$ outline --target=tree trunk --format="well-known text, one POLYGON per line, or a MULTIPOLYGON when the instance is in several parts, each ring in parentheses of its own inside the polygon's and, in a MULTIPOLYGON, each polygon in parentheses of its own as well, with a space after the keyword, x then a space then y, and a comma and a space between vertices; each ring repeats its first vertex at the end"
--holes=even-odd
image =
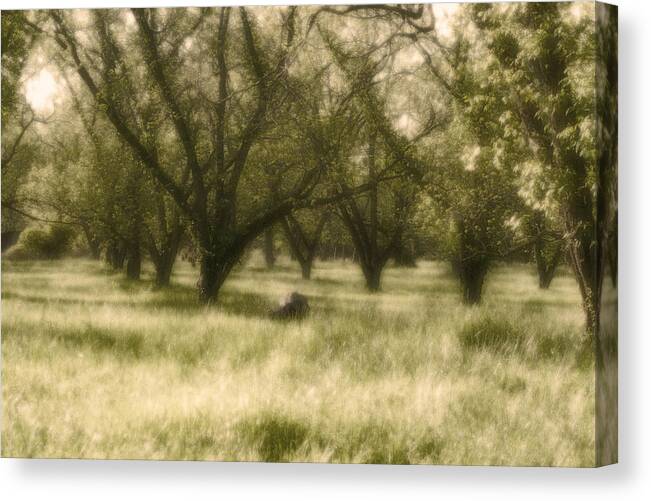
POLYGON ((204 303, 210 303, 216 300, 216 296, 221 284, 219 282, 219 277, 218 264, 214 258, 214 257, 204 254, 202 254, 200 262, 199 295, 200 301, 204 303))
POLYGON ((538 241, 534 247, 534 251, 539 280, 539 287, 542 289, 548 289, 554 277, 562 252, 562 246, 559 245, 557 248, 552 250, 552 255, 548 256, 549 249, 544 249, 544 242, 538 241))
POLYGON ((586 331, 593 334, 597 331, 599 324, 599 308, 600 288, 598 281, 596 270, 592 265, 593 261, 587 256, 590 252, 589 247, 587 251, 579 243, 575 243, 570 246, 569 252, 574 273, 580 289, 582 299, 582 303, 586 321, 586 331))
POLYGON ((471 258, 473 259, 461 260, 454 264, 461 284, 463 303, 469 305, 478 305, 481 301, 484 280, 488 270, 488 260, 484 258, 471 258))
POLYGON ((312 265, 313 260, 312 259, 308 259, 303 262, 301 262, 301 268, 302 278, 308 281, 311 277, 312 265))
POLYGON ((461 215, 457 214, 454 219, 459 239, 458 244, 458 255, 453 258, 453 269, 457 275, 460 281, 463 303, 469 305, 478 305, 481 301, 484 280, 489 268, 490 262, 490 258, 486 255, 481 253, 481 247, 480 240, 477 238, 472 230, 473 226, 468 227, 465 220, 461 215))
POLYGON ((212 253, 202 252, 200 264, 199 293, 199 297, 200 301, 207 304, 211 304, 216 302, 220 290, 225 281, 238 259, 240 255, 232 252, 227 251, 222 253, 212 253))
POLYGON ((276 259, 274 245, 274 234, 272 228, 269 228, 264 231, 264 237, 263 250, 264 254, 265 262, 267 269, 271 269, 274 267, 276 259))
POLYGON ((127 262, 126 275, 128 279, 133 280, 139 280, 141 275, 141 251, 140 246, 138 241, 130 243, 127 253, 127 262))
POLYGON ((583 207, 584 213, 578 212, 583 208, 576 204, 571 213, 566 214, 566 224, 567 232, 574 235, 571 239, 568 248, 568 253, 574 274, 579 285, 586 322, 586 331, 592 335, 598 332, 602 283, 605 259, 599 255, 595 241, 596 236, 593 225, 586 225, 585 221, 591 221, 590 207, 583 207))
POLYGON ((538 272, 539 276, 539 288, 543 290, 547 290, 550 286, 554 276, 554 269, 541 270, 539 266, 538 272))
POLYGON ((378 292, 381 287, 381 278, 382 268, 379 264, 373 263, 367 263, 363 268, 366 284, 367 289, 371 292, 378 292))
POLYGON ((153 239, 150 242, 150 246, 149 253, 155 268, 155 288, 165 287, 169 285, 173 268, 177 258, 182 238, 182 230, 180 226, 176 226, 174 230, 167 237, 163 249, 159 251, 153 239))
POLYGON ((617 215, 617 211, 615 211, 615 217, 614 228, 612 228, 607 237, 607 246, 606 251, 611 279, 613 287, 617 288, 618 268, 618 244, 617 215))
POLYGON ((290 248, 290 256, 299 262, 301 269, 302 279, 310 280, 314 260, 317 253, 317 249, 323 228, 328 218, 328 214, 322 214, 313 233, 310 235, 301 225, 291 214, 280 221, 288 244, 290 248))
POLYGON ((173 266, 175 260, 176 254, 172 257, 165 255, 161 256, 159 260, 154 261, 155 271, 155 287, 159 288, 168 286, 170 282, 173 266))
POLYGON ((114 270, 118 271, 123 269, 126 257, 126 253, 123 246, 113 239, 109 244, 107 248, 106 259, 109 264, 114 270))

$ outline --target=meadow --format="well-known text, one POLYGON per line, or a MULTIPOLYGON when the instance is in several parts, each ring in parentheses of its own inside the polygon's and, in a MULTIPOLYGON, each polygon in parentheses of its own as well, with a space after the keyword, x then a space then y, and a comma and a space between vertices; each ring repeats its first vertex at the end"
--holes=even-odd
POLYGON ((368 294, 357 266, 349 262, 317 262, 312 281, 301 280, 297 265, 285 260, 268 272, 256 257, 233 273, 220 294, 218 306, 201 306, 196 299, 197 270, 179 261, 170 289, 155 290, 148 279, 135 283, 107 271, 99 262, 82 259, 2 263, 2 457, 126 458, 361 463, 593 466, 594 462, 594 373, 592 348, 585 340, 578 287, 568 270, 560 270, 549 290, 539 290, 533 266, 512 264, 495 267, 489 276, 482 305, 473 307, 461 305, 457 282, 444 262, 420 262, 416 269, 388 268, 383 277, 383 292, 368 294), (310 297, 311 313, 303 321, 274 321, 267 314, 283 296, 296 289, 310 297))

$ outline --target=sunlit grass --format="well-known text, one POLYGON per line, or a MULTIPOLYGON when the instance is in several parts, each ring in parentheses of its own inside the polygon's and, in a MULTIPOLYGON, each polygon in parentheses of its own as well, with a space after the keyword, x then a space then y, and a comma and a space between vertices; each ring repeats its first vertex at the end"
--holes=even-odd
POLYGON ((154 290, 149 281, 131 284, 92 261, 70 260, 58 262, 2 263, 2 456, 32 457, 134 458, 470 464, 508 464, 586 466, 594 464, 594 378, 591 349, 583 340, 578 290, 571 276, 561 272, 547 292, 539 290, 532 268, 521 265, 497 268, 490 276, 483 305, 473 309, 461 305, 456 283, 443 263, 421 263, 417 269, 388 269, 383 279, 383 293, 367 294, 359 270, 351 263, 318 263, 312 282, 302 281, 297 267, 286 261, 270 273, 255 263, 235 272, 221 293, 219 306, 203 307, 195 299, 196 270, 180 262, 169 290, 154 290), (310 297, 311 315, 302 322, 274 322, 267 312, 291 290, 299 290, 310 297))

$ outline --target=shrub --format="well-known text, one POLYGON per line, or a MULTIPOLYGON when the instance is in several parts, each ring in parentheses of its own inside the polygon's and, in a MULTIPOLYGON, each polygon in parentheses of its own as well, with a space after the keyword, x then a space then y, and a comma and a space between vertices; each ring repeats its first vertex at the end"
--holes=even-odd
POLYGON ((68 225, 62 225, 58 224, 47 226, 33 226, 28 228, 22 232, 16 245, 7 252, 7 259, 59 259, 70 250, 73 241, 75 237, 75 232, 74 228, 68 225))
POLYGON ((477 320, 473 320, 466 323, 458 333, 458 337, 462 347, 466 349, 480 350, 484 349, 499 352, 513 352, 521 348, 524 340, 524 336, 522 332, 514 328, 508 321, 498 318, 484 317, 477 320))

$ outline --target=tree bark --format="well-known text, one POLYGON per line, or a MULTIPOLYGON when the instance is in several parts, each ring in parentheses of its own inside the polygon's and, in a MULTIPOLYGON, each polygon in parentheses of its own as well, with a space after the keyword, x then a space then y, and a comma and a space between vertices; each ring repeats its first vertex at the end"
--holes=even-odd
POLYGON ((589 200, 590 193, 586 193, 582 198, 578 197, 566 213, 565 217, 567 233, 571 235, 568 247, 568 252, 572 268, 580 289, 586 322, 586 331, 591 334, 598 333, 602 282, 605 261, 595 245, 596 234, 594 224, 586 224, 586 221, 592 221, 591 205, 578 203, 582 200, 589 200))

